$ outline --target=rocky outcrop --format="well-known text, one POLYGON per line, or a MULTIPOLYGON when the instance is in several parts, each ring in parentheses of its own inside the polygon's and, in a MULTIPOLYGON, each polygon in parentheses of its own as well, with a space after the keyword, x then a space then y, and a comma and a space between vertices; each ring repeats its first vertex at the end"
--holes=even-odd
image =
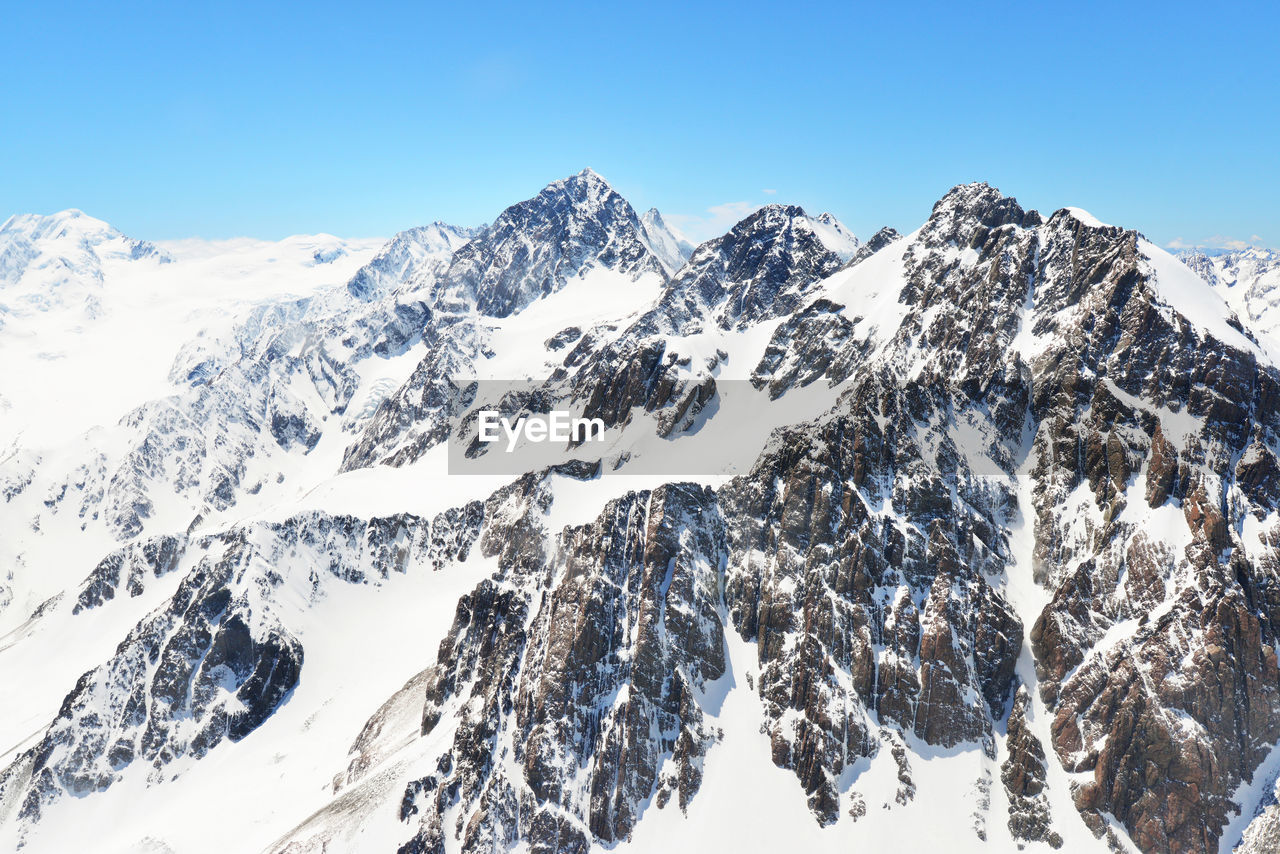
MULTIPOLYGON (((659 808, 673 800, 683 809, 700 786, 702 757, 716 736, 705 726, 701 699, 709 684, 725 674, 724 641, 718 606, 720 569, 725 549, 713 493, 701 487, 675 484, 612 501, 593 524, 569 529, 542 546, 533 539, 485 541, 502 568, 460 601, 454 623, 427 678, 423 732, 429 735, 447 715, 457 716, 457 728, 435 774, 414 782, 405 793, 400 815, 418 826, 404 851, 443 851, 445 837, 456 832, 464 851, 479 851, 525 839, 534 850, 586 850, 592 839, 610 843, 626 839, 650 797, 659 808), (444 825, 445 811, 458 802, 463 810, 456 831, 444 825)), ((516 487, 529 497, 543 487, 526 482, 516 487)))
POLYGON ((1009 755, 1001 766, 1001 776, 1009 801, 1009 830, 1014 839, 1029 842, 1044 842, 1054 849, 1060 849, 1063 843, 1062 838, 1053 828, 1046 788, 1046 755, 1039 739, 1031 732, 1026 719, 1026 710, 1031 698, 1025 688, 1019 688, 1007 721, 1006 734, 1006 748, 1009 755))
POLYGON ((109 660, 82 676, 37 744, 12 761, 4 774, 0 803, 16 806, 18 816, 34 823, 48 804, 69 795, 79 797, 112 786, 134 762, 151 766, 147 777, 153 784, 180 774, 183 762, 198 760, 225 740, 240 741, 262 725, 289 697, 301 676, 305 652, 276 599, 286 585, 321 598, 330 580, 351 584, 373 584, 416 563, 433 567, 465 558, 479 532, 484 513, 478 504, 443 513, 430 521, 407 515, 367 520, 316 515, 234 529, 190 542, 161 537, 108 556, 84 583, 74 611, 103 606, 121 582, 145 587, 146 575, 159 576, 180 567, 184 575, 174 595, 130 630, 109 660))
POLYGON ((1272 505, 1252 503, 1267 460, 1262 447, 1250 456, 1248 420, 1269 437, 1277 430, 1275 369, 1262 367, 1244 339, 1223 343, 1161 307, 1161 296, 1141 258, 1136 234, 1088 225, 1060 212, 1051 219, 1042 257, 1059 282, 1036 306, 1036 329, 1059 328, 1052 344, 1033 366, 1038 379, 1032 410, 1037 420, 1035 486, 1038 573, 1055 591, 1032 633, 1043 698, 1054 708, 1053 748, 1069 771, 1092 775, 1074 794, 1076 804, 1101 834, 1103 812, 1115 815, 1143 851, 1193 852, 1215 848, 1232 806, 1229 800, 1238 782, 1248 779, 1279 734, 1273 624, 1267 594, 1277 562, 1271 544, 1251 547, 1237 539, 1238 519, 1251 512, 1264 519, 1272 505), (1134 505, 1162 510, 1171 502, 1173 514, 1163 516, 1186 545, 1179 550, 1152 539, 1134 505), (1129 487, 1129 473, 1145 466, 1145 481, 1129 487), (1191 431, 1174 439, 1170 425, 1190 423, 1191 431), (1074 334, 1063 334, 1063 323, 1076 323, 1074 334), (1081 507, 1081 512, 1063 514, 1062 506, 1081 507))
POLYGON ((159 577, 177 568, 179 560, 185 550, 187 539, 166 535, 133 543, 110 554, 99 563, 81 585, 74 607, 74 613, 100 606, 113 599, 122 588, 132 597, 139 596, 146 588, 150 577, 159 577))

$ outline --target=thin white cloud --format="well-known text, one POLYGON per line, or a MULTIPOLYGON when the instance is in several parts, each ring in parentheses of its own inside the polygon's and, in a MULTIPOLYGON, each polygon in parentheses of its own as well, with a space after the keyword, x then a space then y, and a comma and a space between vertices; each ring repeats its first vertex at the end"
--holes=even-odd
POLYGON ((762 192, 767 195, 776 195, 778 191, 775 189, 763 189, 762 192))
POLYGON ((1250 244, 1249 241, 1234 238, 1222 235, 1214 235, 1206 240, 1206 245, 1212 248, 1221 248, 1239 250, 1249 248, 1250 244))
POLYGON ((1218 234, 1199 241, 1187 241, 1181 237, 1177 237, 1165 244, 1166 248, 1178 250, 1199 248, 1208 249, 1243 250, 1256 246, 1261 246, 1265 244, 1263 238, 1256 234, 1252 235, 1246 240, 1218 234))
POLYGON ((692 241, 699 243, 723 235, 742 219, 762 206, 746 201, 735 201, 708 207, 703 215, 671 214, 663 214, 665 220, 681 231, 692 241))

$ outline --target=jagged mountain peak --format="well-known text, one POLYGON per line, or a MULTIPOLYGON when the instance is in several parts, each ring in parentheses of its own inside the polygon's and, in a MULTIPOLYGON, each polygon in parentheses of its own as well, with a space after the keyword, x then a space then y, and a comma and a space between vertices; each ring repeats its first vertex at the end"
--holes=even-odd
POLYGON ((1089 288, 1105 265, 1130 284, 1116 293, 1129 304, 1175 311, 1186 323, 1228 345, 1266 359, 1264 352, 1228 306, 1172 257, 1133 230, 1105 224, 1081 208, 1063 206, 1046 219, 985 182, 956 185, 935 204, 932 213, 907 250, 911 260, 905 299, 944 300, 949 309, 942 312, 952 322, 963 316, 968 324, 989 323, 978 316, 987 311, 990 298, 984 277, 1008 265, 1011 249, 1036 264, 1027 263, 1021 275, 1031 282, 1030 298, 1038 315, 1037 330, 1059 322, 1051 319, 1065 310, 1078 319, 1098 309, 1089 288), (912 280, 941 282, 955 272, 954 280, 928 296, 918 294, 912 280), (1083 276, 1080 257, 1095 257, 1098 267, 1083 276), (1144 296, 1132 300, 1134 283, 1144 296))
POLYGON ((694 249, 693 245, 664 220, 657 208, 651 208, 641 216, 642 229, 649 247, 663 262, 669 273, 674 273, 681 268, 691 255, 694 249))
POLYGON ((1057 209, 1044 220, 1045 224, 1050 228, 1063 227, 1092 229, 1104 234, 1118 236, 1133 231, 1120 226, 1112 225, 1103 222, 1083 208, 1068 206, 1057 209))
POLYGON ((984 181, 955 185, 934 204, 929 223, 966 220, 988 228, 996 228, 1006 225, 1032 227, 1045 223, 1058 223, 1069 219, 1089 228, 1102 229, 1115 229, 1119 233, 1125 229, 1103 222, 1082 207, 1068 206, 1055 210, 1047 219, 1034 210, 1025 210, 1013 196, 1006 196, 997 188, 984 181))
POLYGON ((684 334, 700 329, 705 319, 711 319, 723 329, 733 328, 789 312, 797 306, 807 286, 839 269, 846 257, 829 246, 829 242, 846 247, 830 224, 817 224, 799 205, 769 204, 749 213, 724 235, 701 244, 672 281, 657 307, 638 323, 638 330, 648 333, 679 331, 684 334))
POLYGON ((579 204, 591 206, 610 203, 613 197, 621 198, 605 178, 590 168, 585 168, 579 172, 548 184, 535 198, 541 200, 564 196, 579 204))
POLYGON ((760 207, 748 214, 732 226, 726 234, 703 243, 695 251, 694 256, 704 255, 708 252, 722 252, 726 247, 736 246, 745 241, 769 240, 782 236, 789 230, 798 229, 813 233, 813 221, 800 205, 780 203, 772 203, 760 207))
POLYGON ((1024 210, 1014 197, 1004 195, 998 190, 984 181, 954 186, 935 204, 925 229, 943 233, 953 240, 958 236, 957 230, 979 226, 990 229, 1008 225, 1030 227, 1041 224, 1042 219, 1037 212, 1024 210))
POLYGON ((812 226, 825 246, 839 256, 846 262, 854 256, 860 247, 860 241, 848 227, 832 214, 827 211, 812 220, 812 226))
POLYGON ((789 229, 800 229, 814 234, 824 247, 847 260, 857 249, 860 243, 855 235, 831 213, 825 212, 815 217, 810 215, 799 204, 772 203, 760 207, 735 224, 729 234, 734 235, 752 234, 758 237, 778 235, 789 229))
POLYGON ((763 228, 775 227, 794 218, 808 216, 804 209, 799 205, 784 203, 771 203, 761 206, 750 213, 733 226, 731 231, 752 230, 763 228))
POLYGON ((488 228, 457 251, 442 278, 437 301, 451 311, 475 311, 483 315, 503 317, 520 310, 541 297, 557 291, 571 279, 592 269, 603 268, 634 278, 650 273, 665 277, 668 271, 646 241, 642 222, 630 204, 593 170, 585 169, 575 175, 551 183, 532 198, 506 208, 488 228))

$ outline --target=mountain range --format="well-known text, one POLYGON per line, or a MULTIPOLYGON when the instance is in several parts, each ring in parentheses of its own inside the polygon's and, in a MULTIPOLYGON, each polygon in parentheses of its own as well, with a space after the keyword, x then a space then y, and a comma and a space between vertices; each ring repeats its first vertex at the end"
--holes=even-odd
POLYGON ((0 681, 0 846, 25 851, 524 852, 846 850, 1272 852, 1280 840, 1280 252, 1172 253, 1072 206, 1041 215, 982 182, 953 187, 908 235, 886 227, 862 242, 833 216, 779 203, 754 210, 723 235, 693 247, 653 209, 642 215, 590 169, 558 181, 476 229, 436 222, 378 241, 316 236, 264 241, 145 243, 77 211, 11 217, 0 230, 0 681), (477 443, 476 414, 490 408, 525 418, 563 409, 601 422, 602 440, 526 448, 506 461, 477 443), (477 458, 502 464, 479 475, 454 468, 477 458))

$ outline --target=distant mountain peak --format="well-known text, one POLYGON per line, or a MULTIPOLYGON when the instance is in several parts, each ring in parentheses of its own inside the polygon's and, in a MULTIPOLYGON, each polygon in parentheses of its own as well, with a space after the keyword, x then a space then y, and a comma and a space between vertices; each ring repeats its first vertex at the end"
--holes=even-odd
POLYGON ((370 262, 359 270, 347 285, 347 291, 358 299, 368 300, 394 289, 405 291, 434 284, 435 277, 445 269, 455 251, 483 232, 483 228, 471 228, 456 226, 437 220, 429 224, 408 229, 395 235, 370 262))
POLYGON ((675 229, 668 225, 656 208, 650 208, 641 218, 641 225, 648 245, 664 264, 669 274, 673 274, 680 269, 692 254, 694 250, 694 245, 675 229))
POLYGON ((508 207, 478 236, 457 251, 447 272, 442 276, 438 300, 452 311, 472 307, 481 314, 503 318, 560 289, 568 280, 596 266, 635 277, 651 272, 666 277, 670 272, 647 242, 643 225, 631 205, 594 171, 585 169, 575 175, 552 182, 532 198, 508 207))
POLYGON ((845 257, 832 246, 857 248, 857 240, 841 225, 839 231, 829 224, 816 222, 798 205, 776 203, 763 206, 740 220, 724 235, 699 245, 669 286, 658 309, 641 322, 645 331, 677 330, 683 333, 696 331, 707 318, 726 329, 785 313, 795 308, 807 286, 839 269, 845 257))
POLYGON ((9 217, 0 227, 0 286, 11 293, 8 310, 22 313, 47 310, 55 306, 83 303, 86 312, 93 316, 97 310, 94 292, 100 288, 103 275, 102 264, 107 261, 135 261, 148 259, 162 264, 174 260, 152 243, 128 237, 105 221, 90 216, 78 209, 68 209, 51 214, 20 214, 9 217))
POLYGON ((876 232, 873 236, 860 246, 854 254, 846 263, 846 267, 854 266, 889 245, 901 239, 902 235, 894 228, 886 226, 876 232))
POLYGON ((0 228, 0 235, 12 236, 21 235, 30 240, 54 240, 72 238, 95 244, 118 238, 124 238, 123 234, 105 221, 89 216, 81 210, 72 208, 45 215, 39 214, 18 214, 10 217, 0 228))

